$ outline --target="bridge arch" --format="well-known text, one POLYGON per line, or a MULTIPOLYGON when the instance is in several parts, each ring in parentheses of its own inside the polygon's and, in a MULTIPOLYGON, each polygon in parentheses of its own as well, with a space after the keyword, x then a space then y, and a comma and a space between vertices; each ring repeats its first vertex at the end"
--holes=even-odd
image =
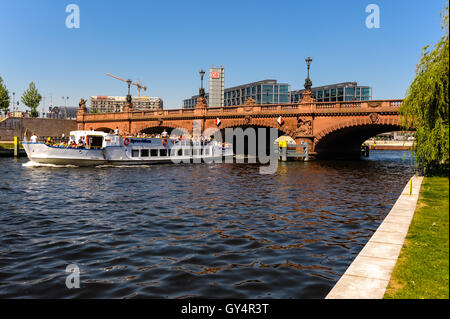
POLYGON ((368 139, 382 133, 403 130, 397 118, 389 118, 381 119, 377 118, 359 119, 338 123, 323 130, 314 136, 315 144, 314 150, 319 158, 339 158, 360 157, 360 151, 362 143, 368 139))
POLYGON ((294 138, 295 138, 294 133, 287 125, 279 125, 276 119, 258 119, 253 118, 249 119, 235 119, 227 121, 217 129, 222 130, 229 128, 235 128, 239 127, 243 128, 252 127, 259 127, 274 128, 281 132, 294 138))

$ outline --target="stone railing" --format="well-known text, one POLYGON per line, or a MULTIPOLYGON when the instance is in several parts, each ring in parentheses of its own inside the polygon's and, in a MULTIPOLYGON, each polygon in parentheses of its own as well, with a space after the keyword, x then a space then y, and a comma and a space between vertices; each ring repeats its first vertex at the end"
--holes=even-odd
POLYGON ((92 120, 111 121, 123 120, 125 118, 141 119, 148 118, 196 116, 203 116, 208 115, 212 116, 228 114, 276 113, 283 112, 291 113, 292 112, 307 112, 309 113, 329 111, 338 112, 341 110, 346 112, 356 110, 369 110, 386 109, 399 108, 404 100, 381 100, 359 101, 320 102, 304 104, 297 103, 281 104, 247 105, 224 107, 193 108, 191 109, 175 109, 157 110, 109 113, 87 114, 79 115, 79 121, 82 117, 86 121, 92 120))

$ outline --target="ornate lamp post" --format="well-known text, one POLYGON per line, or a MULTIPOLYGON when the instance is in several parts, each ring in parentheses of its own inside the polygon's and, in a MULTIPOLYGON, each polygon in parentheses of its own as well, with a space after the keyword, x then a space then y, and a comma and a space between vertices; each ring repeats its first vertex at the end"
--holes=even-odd
POLYGON ((310 79, 310 75, 309 73, 310 69, 310 65, 312 61, 312 59, 308 56, 305 60, 305 61, 307 65, 307 78, 306 78, 304 86, 306 91, 311 91, 312 83, 312 81, 310 79))
POLYGON ((205 73, 205 72, 202 68, 199 72, 201 79, 201 88, 199 90, 199 97, 204 98, 205 98, 205 91, 203 87, 203 80, 205 73))
POLYGON ((125 105, 123 109, 124 112, 131 112, 133 109, 132 103, 132 99, 130 91, 130 86, 132 82, 131 79, 127 79, 129 80, 126 80, 128 87, 128 93, 126 97, 126 101, 125 105))
POLYGON ((207 105, 205 95, 205 91, 203 87, 203 78, 205 74, 205 72, 202 68, 199 72, 201 79, 201 87, 199 90, 199 95, 195 108, 202 109, 206 109, 207 107, 207 105))
POLYGON ((302 94, 302 98, 300 102, 300 104, 304 104, 313 103, 315 102, 312 91, 311 92, 312 82, 310 78, 310 66, 312 61, 311 57, 308 56, 305 60, 305 61, 307 65, 307 78, 305 79, 305 83, 304 85, 305 89, 302 94))

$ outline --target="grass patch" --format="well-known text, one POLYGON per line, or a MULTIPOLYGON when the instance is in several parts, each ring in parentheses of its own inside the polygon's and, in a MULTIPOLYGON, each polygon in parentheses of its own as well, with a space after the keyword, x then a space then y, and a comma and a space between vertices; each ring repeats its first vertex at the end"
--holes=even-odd
POLYGON ((449 179, 445 177, 425 177, 422 184, 416 210, 398 260, 393 272, 384 297, 386 299, 449 299, 449 293, 449 179))

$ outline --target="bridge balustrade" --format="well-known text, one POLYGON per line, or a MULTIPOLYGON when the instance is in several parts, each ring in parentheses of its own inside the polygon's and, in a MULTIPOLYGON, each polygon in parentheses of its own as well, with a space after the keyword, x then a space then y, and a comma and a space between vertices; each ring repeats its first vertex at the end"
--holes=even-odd
MULTIPOLYGON (((300 104, 302 103, 251 105, 247 105, 220 107, 209 107, 205 109, 177 109, 159 110, 135 111, 130 114, 131 118, 138 119, 142 118, 168 116, 200 115, 205 114, 253 113, 266 112, 270 113, 288 111, 306 111, 311 112, 323 110, 335 110, 364 109, 397 108, 402 105, 403 100, 398 99, 394 100, 381 100, 359 101, 318 102, 308 103, 300 104)), ((124 116, 128 116, 123 112, 115 113, 87 114, 83 115, 86 120, 95 119, 101 114, 102 121, 112 121, 123 120, 124 116)), ((2 123, 3 127, 6 124, 2 123)))

